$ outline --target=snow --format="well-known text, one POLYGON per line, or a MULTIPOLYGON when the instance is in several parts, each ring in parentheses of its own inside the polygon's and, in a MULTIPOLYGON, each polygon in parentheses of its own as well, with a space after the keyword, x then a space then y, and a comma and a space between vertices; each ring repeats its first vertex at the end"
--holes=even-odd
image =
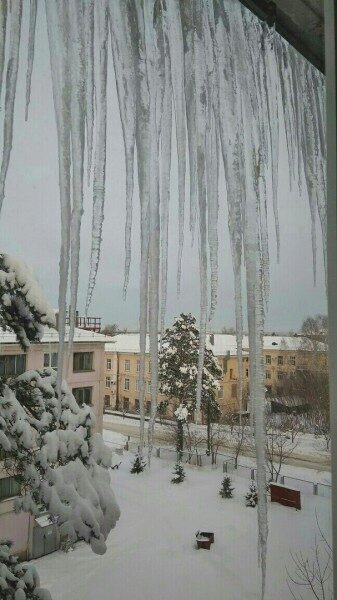
POLYGON ((128 440, 127 436, 124 435, 110 430, 105 429, 104 431, 103 429, 103 439, 106 444, 114 448, 124 448, 124 447, 128 440))
MULTIPOLYGON (((117 527, 108 538, 106 555, 98 557, 82 544, 76 545, 74 552, 66 554, 58 552, 35 561, 43 587, 49 588, 54 600, 64 600, 69 597, 80 600, 90 600, 97 597, 101 600, 111 600, 111 590, 119 600, 138 600, 143 597, 149 600, 183 600, 187 598, 221 600, 225 597, 231 600, 260 600, 260 582, 256 562, 256 544, 257 526, 253 508, 246 508, 244 497, 248 490, 249 480, 233 475, 234 498, 224 501, 218 493, 223 476, 221 469, 199 468, 184 466, 187 478, 179 485, 170 484, 172 463, 153 458, 151 469, 135 477, 129 473, 132 455, 126 454, 118 471, 112 471, 113 484, 122 513, 117 527), (209 551, 195 549, 196 531, 214 531, 215 542, 209 551)), ((316 530, 315 509, 324 532, 330 533, 330 501, 326 498, 302 496, 302 511, 268 502, 270 527, 266 592, 266 600, 283 600, 289 596, 286 580, 286 568, 291 569, 290 551, 308 550, 313 546, 316 530)))

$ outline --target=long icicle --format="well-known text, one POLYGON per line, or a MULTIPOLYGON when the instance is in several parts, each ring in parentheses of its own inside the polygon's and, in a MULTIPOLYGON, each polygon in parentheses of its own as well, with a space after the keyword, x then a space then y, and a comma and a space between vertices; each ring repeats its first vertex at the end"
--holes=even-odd
POLYGON ((66 91, 68 87, 67 50, 68 46, 66 21, 67 17, 67 10, 63 12, 62 7, 57 5, 53 0, 45 0, 46 16, 48 33, 53 95, 58 143, 59 171, 60 202, 61 212, 61 240, 59 270, 59 296, 58 300, 59 312, 59 321, 58 325, 59 337, 57 386, 58 392, 58 398, 61 398, 61 389, 65 356, 65 338, 68 278, 69 274, 71 205, 70 178, 71 157, 70 146, 70 115, 69 98, 66 91))
MULTIPOLYGON (((71 75, 70 100, 71 134, 72 168, 72 205, 70 245, 71 252, 70 263, 70 309, 69 322, 68 357, 71 357, 76 315, 79 272, 80 240, 81 223, 83 208, 83 181, 84 159, 85 123, 86 112, 85 107, 85 74, 83 6, 75 0, 68 0, 69 8, 69 66, 71 75)), ((106 17, 106 10, 100 10, 99 14, 106 17)), ((102 7, 106 6, 103 0, 102 7)))
POLYGON ((125 299, 128 285, 131 260, 131 239, 134 178, 134 153, 136 130, 136 89, 135 60, 132 49, 132 42, 130 28, 130 4, 124 0, 109 0, 111 41, 116 79, 119 107, 122 125, 124 145, 126 174, 126 210, 125 233, 125 260, 123 294, 125 299))
POLYGON ((31 92, 31 83, 33 67, 34 58, 35 40, 35 35, 37 12, 37 0, 30 0, 30 11, 29 32, 28 49, 27 62, 26 85, 26 95, 25 116, 25 120, 28 121, 28 114, 31 92))
POLYGON ((12 0, 11 4, 10 25, 10 37, 8 63, 6 81, 6 90, 4 116, 3 151, 0 175, 0 213, 5 195, 5 183, 11 154, 13 139, 13 129, 14 111, 18 70, 19 60, 19 54, 21 31, 22 7, 22 0, 12 0))
POLYGON ((105 11, 101 9, 98 15, 99 61, 99 75, 96 83, 97 95, 96 141, 95 147, 93 193, 92 238, 89 281, 86 304, 86 314, 91 302, 93 290, 95 285, 100 255, 104 214, 106 163, 106 139, 107 117, 107 100, 106 96, 107 80, 108 23, 107 6, 107 2, 102 0, 105 4, 105 11))
POLYGON ((92 163, 93 143, 94 121, 94 107, 95 95, 94 72, 94 34, 95 30, 94 7, 94 0, 87 0, 84 5, 84 17, 85 39, 85 47, 86 83, 86 119, 87 141, 87 175, 88 185, 90 184, 90 180, 92 163))
POLYGON ((1 99, 2 86, 3 78, 3 74, 5 59, 6 32, 7 18, 7 0, 1 0, 0 3, 0 101, 1 99))

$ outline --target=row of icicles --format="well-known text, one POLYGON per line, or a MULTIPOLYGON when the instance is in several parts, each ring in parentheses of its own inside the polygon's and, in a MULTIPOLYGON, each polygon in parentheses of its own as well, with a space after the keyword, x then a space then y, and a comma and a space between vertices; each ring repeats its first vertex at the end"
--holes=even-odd
MULTIPOLYGON (((262 571, 262 597, 265 589, 267 527, 264 408, 264 378, 262 356, 263 325, 269 290, 269 271, 267 205, 271 197, 275 221, 278 255, 281 250, 277 203, 280 123, 284 118, 290 179, 301 189, 306 188, 311 213, 314 277, 316 270, 316 213, 322 226, 324 258, 326 254, 326 231, 324 77, 271 28, 257 19, 236 0, 99 0, 45 0, 44 4, 48 33, 53 94, 58 139, 61 228, 59 303, 59 378, 65 356, 65 325, 68 287, 70 282, 71 323, 68 339, 71 352, 77 298, 84 177, 92 178, 93 193, 92 247, 86 310, 90 306, 99 262, 105 194, 107 95, 107 71, 111 45, 125 149, 126 181, 125 274, 124 294, 127 290, 131 257, 131 234, 135 152, 137 161, 141 219, 140 298, 140 342, 141 350, 140 385, 140 447, 144 446, 144 382, 146 335, 149 331, 152 375, 152 405, 148 437, 149 459, 152 451, 158 380, 157 372, 158 334, 164 329, 167 288, 168 238, 172 139, 172 127, 175 126, 178 163, 179 234, 177 285, 180 289, 185 205, 186 170, 189 174, 189 222, 192 235, 198 237, 200 273, 200 347, 197 404, 200 408, 202 364, 207 322, 212 316, 216 305, 218 270, 218 168, 223 161, 227 189, 228 221, 234 271, 237 341, 237 350, 240 369, 239 401, 242 397, 242 303, 241 272, 243 261, 246 272, 248 322, 250 345, 250 385, 257 461, 259 549, 262 571)), ((0 81, 3 110, 3 152, 0 176, 0 208, 3 201, 11 150, 21 31, 22 13, 29 2, 0 0, 0 81)), ((26 79, 26 119, 28 114, 33 69, 37 0, 30 0, 27 72, 26 79)))

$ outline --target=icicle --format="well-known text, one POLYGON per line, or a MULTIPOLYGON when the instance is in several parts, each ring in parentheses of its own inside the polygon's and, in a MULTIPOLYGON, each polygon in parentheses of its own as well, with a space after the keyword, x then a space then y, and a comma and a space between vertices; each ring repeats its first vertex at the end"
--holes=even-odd
POLYGON ((35 36, 36 23, 37 11, 37 0, 30 0, 30 12, 29 31, 28 52, 27 63, 26 86, 26 97, 25 116, 25 120, 28 121, 28 112, 30 100, 31 90, 31 82, 33 66, 34 58, 35 36))
POLYGON ((59 285, 59 335, 58 368, 57 387, 59 400, 61 396, 61 389, 64 363, 65 359, 65 339, 67 296, 70 250, 70 230, 71 210, 70 187, 70 168, 71 164, 70 141, 70 116, 69 97, 65 92, 69 85, 68 77, 70 72, 67 67, 68 61, 67 55, 68 51, 67 25, 68 11, 51 0, 46 0, 45 3, 50 55, 53 95, 58 141, 59 173, 60 200, 61 210, 61 243, 59 269, 60 276, 59 285))
POLYGON ((87 173, 88 185, 90 184, 90 180, 92 161, 93 133, 94 127, 94 99, 95 95, 94 74, 94 0, 87 0, 84 4, 84 17, 85 39, 85 48, 86 80, 86 115, 87 137, 87 173))
POLYGON ((161 308, 160 312, 161 318, 161 338, 164 333, 167 295, 167 280, 168 258, 168 235, 169 213, 170 187, 171 153, 172 113, 172 91, 170 71, 170 58, 167 46, 167 41, 164 35, 164 44, 166 44, 165 53, 165 89, 163 101, 163 110, 161 128, 161 308))
POLYGON ((200 330, 197 387, 196 396, 196 420, 198 420, 201 405, 202 385, 202 378, 204 362, 204 356, 206 337, 207 309, 207 292, 208 288, 207 265, 207 222, 206 218, 207 210, 207 202, 205 172, 206 164, 205 154, 206 148, 206 126, 207 104, 206 75, 206 67, 205 52, 203 36, 203 4, 201 0, 197 0, 194 4, 194 17, 195 37, 194 41, 195 55, 195 83, 196 105, 196 119, 195 123, 197 148, 197 172, 199 219, 199 263, 200 285, 200 330))
POLYGON ((192 244, 193 246, 198 198, 197 169, 197 155, 196 150, 197 146, 196 139, 196 130, 195 126, 196 118, 195 74, 194 41, 193 12, 193 3, 189 2, 184 2, 180 4, 185 57, 184 63, 185 89, 186 113, 188 141, 189 163, 190 207, 190 229, 192 236, 192 244))
MULTIPOLYGON (((83 172, 85 129, 85 72, 83 6, 75 0, 68 0, 69 12, 69 64, 71 76, 70 99, 72 167, 72 206, 70 247, 71 251, 70 292, 69 342, 68 351, 71 357, 76 315, 79 271, 80 241, 80 233, 83 208, 83 172)), ((98 12, 104 16, 106 10, 106 2, 102 0, 102 9, 98 12)))
POLYGON ((184 236, 184 222, 185 188, 186 152, 185 100, 184 89, 184 53, 182 29, 180 15, 179 0, 166 0, 166 10, 164 14, 165 29, 167 34, 171 63, 171 71, 173 95, 175 113, 178 162, 178 187, 179 209, 179 238, 178 255, 177 288, 178 294, 180 293, 181 275, 181 267, 184 236))
POLYGON ((1 98, 2 86, 5 57, 6 34, 7 14, 7 0, 1 0, 0 3, 0 100, 1 98))
POLYGON ((148 463, 150 467, 153 444, 158 385, 158 328, 159 306, 159 265, 160 243, 159 190, 159 171, 158 152, 159 146, 158 125, 156 112, 157 104, 157 94, 161 92, 158 87, 158 76, 157 63, 159 56, 158 39, 156 42, 153 25, 155 18, 159 21, 158 28, 160 28, 161 15, 157 11, 154 15, 154 0, 144 4, 144 19, 145 45, 147 60, 147 73, 149 93, 149 109, 148 120, 150 143, 147 160, 150 175, 149 190, 149 332, 151 375, 151 413, 148 428, 148 463))
POLYGON ((3 150, 2 161, 0 175, 0 212, 1 210, 5 194, 5 185, 12 147, 13 137, 13 128, 14 110, 19 58, 19 53, 21 30, 22 6, 22 0, 12 0, 10 6, 11 6, 10 25, 10 37, 8 63, 6 81, 6 91, 4 117, 3 150))
POLYGON ((120 113, 123 132, 126 170, 126 212, 125 235, 125 270, 123 292, 125 298, 128 285, 131 259, 132 204, 134 181, 134 151, 136 128, 136 89, 135 68, 129 17, 130 8, 129 3, 124 0, 109 0, 110 17, 111 41, 116 79, 120 113))
POLYGON ((108 24, 107 3, 101 0, 102 3, 97 15, 99 47, 99 72, 98 81, 96 85, 97 91, 97 111, 96 128, 95 159, 93 189, 93 207, 92 230, 92 239, 91 252, 89 281, 86 304, 86 315, 91 302, 93 290, 95 285, 99 261, 102 235, 102 228, 104 216, 105 186, 106 162, 106 134, 107 102, 106 94, 107 82, 107 56, 108 34, 108 24))

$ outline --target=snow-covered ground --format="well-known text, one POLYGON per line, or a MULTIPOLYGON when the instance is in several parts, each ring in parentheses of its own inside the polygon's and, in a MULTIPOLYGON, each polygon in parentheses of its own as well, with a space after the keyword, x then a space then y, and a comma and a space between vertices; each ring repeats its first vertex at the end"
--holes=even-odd
MULTIPOLYGON (((42 585, 49 588, 54 600, 143 600, 206 600, 256 600, 260 598, 256 543, 257 539, 256 509, 244 507, 244 495, 248 489, 249 481, 236 475, 232 477, 235 490, 233 499, 223 501, 218 493, 222 478, 221 469, 186 467, 186 480, 180 485, 170 484, 173 462, 153 458, 151 470, 138 475, 131 475, 129 471, 132 455, 125 452, 120 469, 112 472, 112 484, 122 512, 119 522, 109 537, 105 556, 96 556, 83 542, 72 552, 65 554, 60 551, 36 561, 42 585), (213 531, 216 539, 210 551, 194 549, 195 533, 198 529, 213 531)), ((286 582, 286 567, 291 568, 290 551, 310 553, 316 532, 315 509, 324 532, 330 530, 330 499, 302 494, 302 510, 298 511, 276 504, 269 504, 269 550, 266 600, 287 600, 290 596, 286 582)), ((301 590, 304 600, 310 599, 301 590)))

